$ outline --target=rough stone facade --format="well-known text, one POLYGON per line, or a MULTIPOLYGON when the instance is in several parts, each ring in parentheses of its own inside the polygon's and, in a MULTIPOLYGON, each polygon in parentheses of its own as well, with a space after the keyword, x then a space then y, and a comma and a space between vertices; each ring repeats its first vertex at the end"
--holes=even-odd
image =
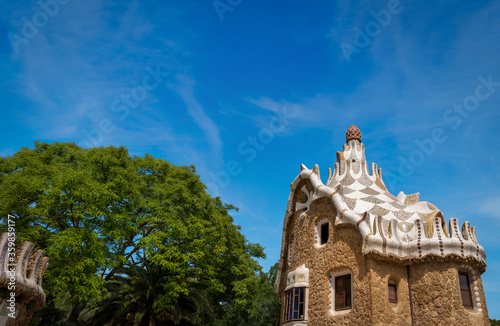
POLYGON ((415 311, 415 325, 442 325, 445 321, 452 325, 490 325, 486 305, 484 291, 480 275, 482 272, 473 264, 457 261, 436 259, 435 261, 419 264, 412 265, 412 293, 415 303, 414 307, 415 311), (471 280, 472 298, 476 307, 472 309, 468 309, 463 306, 458 283, 458 271, 465 271, 469 273, 469 279, 471 280), (478 302, 482 308, 477 307, 478 302))
MULTIPOLYGON (((437 209, 422 221, 422 212, 417 218, 400 221, 384 221, 380 216, 374 217, 368 214, 348 215, 353 207, 346 208, 333 198, 348 187, 341 185, 331 191, 310 177, 320 173, 316 166, 312 171, 302 168, 301 174, 292 185, 283 232, 282 252, 276 285, 276 295, 283 297, 286 290, 294 289, 294 282, 301 282, 300 287, 307 287, 305 305, 306 312, 302 320, 287 321, 284 325, 443 325, 489 325, 489 321, 481 275, 485 270, 484 251, 477 242, 474 231, 466 222, 462 229, 462 235, 458 235, 456 220, 450 222, 449 230, 443 223, 442 214, 437 209), (351 274, 352 292, 352 304, 349 310, 338 311, 332 306, 332 281, 337 274, 351 274), (468 273, 473 306, 467 309, 462 301, 458 272, 468 273), (405 249, 392 252, 388 243, 399 239, 395 228, 404 223, 402 231, 415 237, 413 245, 408 239, 405 249), (325 244, 319 244, 320 226, 328 220, 328 239, 325 244), (389 283, 395 284, 397 291, 397 302, 389 302, 389 283), (295 274, 298 269, 307 276, 296 281, 295 274), (420 249, 425 239, 430 239, 425 248, 420 249), (361 229, 368 219, 368 225, 365 230, 361 229), (414 233, 407 232, 415 226, 414 233), (466 240, 469 248, 464 250, 466 240), (374 243, 370 248, 370 240, 374 243)), ((406 196, 408 206, 404 207, 405 197, 398 196, 402 208, 418 204, 418 195, 406 196)), ((351 126, 349 135, 355 135, 357 142, 362 137, 351 126)))

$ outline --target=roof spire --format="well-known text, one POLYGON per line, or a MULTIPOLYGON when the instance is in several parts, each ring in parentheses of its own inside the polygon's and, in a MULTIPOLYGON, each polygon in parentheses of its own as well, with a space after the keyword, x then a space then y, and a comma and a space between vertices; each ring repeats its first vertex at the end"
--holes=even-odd
POLYGON ((346 143, 349 143, 350 140, 355 139, 359 140, 360 143, 361 141, 361 136, 362 136, 361 132, 357 126, 353 125, 352 125, 347 129, 346 134, 346 143))

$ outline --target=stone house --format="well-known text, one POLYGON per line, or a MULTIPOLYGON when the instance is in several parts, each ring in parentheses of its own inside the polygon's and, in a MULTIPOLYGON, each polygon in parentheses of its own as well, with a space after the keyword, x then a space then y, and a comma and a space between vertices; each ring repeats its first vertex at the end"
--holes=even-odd
POLYGON ((317 164, 310 170, 302 164, 300 173, 292 183, 284 221, 280 262, 275 286, 276 294, 282 298, 281 324, 286 326, 361 325, 489 325, 481 274, 485 272, 485 251, 477 242, 475 229, 467 221, 459 228, 459 221, 452 217, 447 224, 441 211, 431 203, 419 201, 419 193, 406 195, 402 192, 396 197, 389 193, 382 179, 382 171, 373 162, 370 174, 359 129, 352 125, 346 132, 346 144, 338 154, 333 173, 330 168, 326 185, 322 183, 317 164))

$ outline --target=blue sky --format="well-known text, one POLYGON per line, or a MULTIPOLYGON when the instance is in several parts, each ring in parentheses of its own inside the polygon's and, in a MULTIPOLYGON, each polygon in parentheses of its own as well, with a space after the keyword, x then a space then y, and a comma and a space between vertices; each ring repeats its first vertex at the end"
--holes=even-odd
POLYGON ((421 192, 421 200, 432 202, 449 218, 454 217, 477 226, 477 235, 487 254, 487 271, 483 275, 490 318, 500 319, 500 247, 500 175, 495 164, 500 160, 500 60, 500 2, 494 1, 316 1, 312 4, 301 1, 226 0, 186 1, 81 1, 71 0, 13 1, 0 0, 0 109, 2 113, 0 155, 10 155, 35 141, 71 141, 85 146, 125 145, 133 155, 148 153, 179 165, 193 164, 211 193, 240 208, 234 219, 249 240, 264 245, 268 258, 260 263, 267 269, 279 258, 283 218, 291 184, 303 163, 309 168, 318 163, 324 180, 345 140, 345 130, 354 123, 362 130, 368 160, 382 166, 384 178, 393 194, 421 192))

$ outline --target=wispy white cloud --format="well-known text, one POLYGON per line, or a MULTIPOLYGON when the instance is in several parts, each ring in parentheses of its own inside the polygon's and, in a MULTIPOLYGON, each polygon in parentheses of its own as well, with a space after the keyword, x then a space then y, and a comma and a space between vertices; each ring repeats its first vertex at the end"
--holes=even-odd
POLYGON ((222 149, 223 144, 220 135, 219 129, 217 125, 207 114, 195 95, 194 92, 195 81, 186 75, 177 75, 178 84, 172 84, 172 86, 182 99, 187 107, 188 113, 196 124, 202 129, 205 134, 212 151, 212 159, 219 164, 223 164, 222 149))
POLYGON ((18 58, 22 68, 18 75, 19 91, 34 102, 34 114, 28 117, 30 124, 37 124, 40 137, 51 138, 75 136, 83 126, 97 124, 109 110, 109 104, 112 98, 131 85, 129 79, 120 78, 119 71, 130 70, 130 66, 139 67, 126 62, 123 54, 119 54, 118 43, 113 43, 113 28, 106 22, 107 14, 100 1, 89 1, 84 4, 77 2, 71 2, 66 6, 61 8, 57 17, 21 50, 18 58), (40 126, 40 120, 46 122, 40 126))
MULTIPOLYGON (((104 119, 112 120, 114 132, 106 135, 101 145, 126 143, 141 148, 143 143, 149 141, 188 159, 200 159, 192 137, 188 131, 179 130, 170 124, 169 105, 165 110, 164 96, 168 88, 162 85, 147 94, 147 98, 137 107, 130 109, 130 114, 124 121, 110 108, 114 100, 130 93, 133 88, 141 84, 146 67, 161 64, 163 70, 168 69, 174 74, 185 70, 179 61, 185 54, 182 50, 183 39, 176 39, 167 33, 157 33, 166 26, 152 24, 138 1, 132 1, 128 4, 110 3, 105 4, 95 0, 91 0, 84 3, 72 2, 61 8, 58 15, 14 57, 20 67, 17 77, 17 92, 32 102, 33 106, 23 118, 25 124, 31 126, 37 139, 58 140, 86 140, 82 133, 99 129, 100 122, 104 119)), ((214 151, 221 155, 221 142, 214 123, 203 114, 197 120, 207 132, 207 136, 214 145, 214 151)), ((186 83, 183 89, 185 100, 189 102, 189 113, 195 118, 202 110, 186 83)))
MULTIPOLYGON (((295 101, 282 99, 278 100, 265 96, 259 98, 247 99, 248 102, 273 115, 284 116, 288 117, 289 126, 280 133, 291 134, 305 129, 314 128, 330 129, 334 126, 355 116, 359 108, 353 107, 346 107, 346 104, 338 97, 320 94, 313 97, 299 99, 295 101)), ((269 123, 269 117, 259 112, 248 116, 256 122, 258 127, 266 127, 269 123)))

